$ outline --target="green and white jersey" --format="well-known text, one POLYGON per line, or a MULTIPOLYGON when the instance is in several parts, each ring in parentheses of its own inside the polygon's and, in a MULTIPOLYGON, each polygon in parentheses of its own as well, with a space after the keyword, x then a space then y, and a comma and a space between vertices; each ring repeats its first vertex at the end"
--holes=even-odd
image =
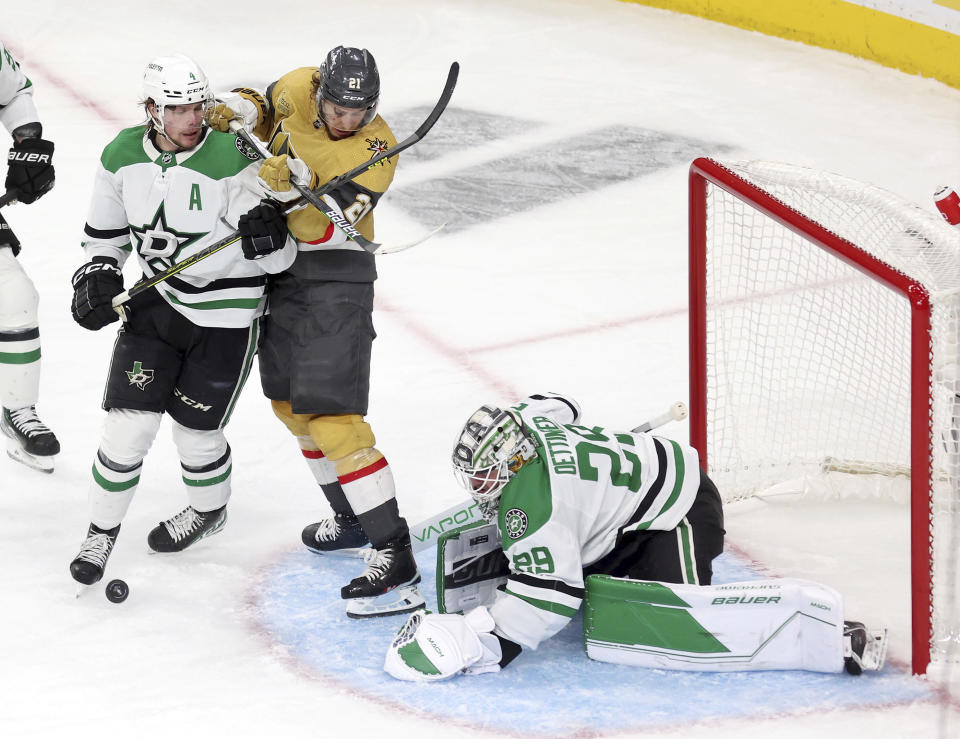
MULTIPOLYGON (((115 258, 121 266, 133 250, 145 275, 149 278, 234 232, 240 216, 260 202, 255 183, 259 165, 255 154, 233 135, 208 130, 200 144, 191 150, 173 153, 158 150, 148 137, 146 125, 125 129, 104 149, 95 178, 94 191, 84 231, 83 246, 88 260, 100 255, 115 258)), ((289 235, 285 248, 254 262, 243 257, 239 241, 163 282, 155 288, 169 305, 198 326, 244 328, 264 311, 266 273, 280 272, 291 265, 296 255, 295 241, 289 235)))
POLYGON ((577 424, 576 404, 560 396, 543 394, 530 397, 514 406, 538 447, 538 454, 506 484, 499 501, 499 523, 503 548, 512 570, 504 592, 499 593, 490 609, 500 634, 526 647, 536 648, 541 641, 557 633, 579 609, 584 593, 583 569, 611 552, 623 531, 674 529, 693 504, 700 482, 699 454, 692 447, 647 433, 622 432, 577 424))
POLYGON ((9 51, 0 42, 0 120, 9 133, 25 124, 37 122, 39 118, 32 98, 33 86, 31 82, 21 70, 18 63, 9 51))

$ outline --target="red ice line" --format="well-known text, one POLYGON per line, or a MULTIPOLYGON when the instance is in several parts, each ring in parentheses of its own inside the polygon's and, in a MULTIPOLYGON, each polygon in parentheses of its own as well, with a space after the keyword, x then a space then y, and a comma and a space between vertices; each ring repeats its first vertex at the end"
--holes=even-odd
MULTIPOLYGON (((44 80, 81 106, 90 110, 98 117, 105 122, 116 125, 123 125, 124 121, 110 113, 107 109, 91 98, 78 91, 76 87, 70 84, 63 78, 53 72, 35 57, 31 56, 26 65, 26 70, 28 78, 35 72, 46 79, 44 80)), ((24 59, 24 50, 8 44, 8 48, 17 59, 24 59)))

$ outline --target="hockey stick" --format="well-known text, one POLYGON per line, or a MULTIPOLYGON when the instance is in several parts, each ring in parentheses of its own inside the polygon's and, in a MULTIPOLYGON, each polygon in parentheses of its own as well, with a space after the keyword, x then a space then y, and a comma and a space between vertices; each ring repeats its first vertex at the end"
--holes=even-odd
POLYGON ((2 207, 9 204, 18 202, 18 196, 14 190, 7 190, 0 198, 0 207, 2 207))
POLYGON ((671 421, 680 421, 688 417, 688 411, 687 407, 683 401, 675 401, 667 411, 650 419, 643 424, 631 430, 632 433, 644 433, 660 427, 671 421))
MULTIPOLYGON (((386 150, 310 192, 325 208, 329 208, 320 198, 329 191, 355 178, 383 159, 396 155, 420 141, 435 124, 445 109, 453 93, 459 73, 459 64, 455 62, 451 65, 442 94, 431 112, 414 133, 393 147, 386 150)), ((111 303, 122 317, 122 306, 132 298, 187 268, 217 253, 226 247, 240 240, 239 231, 234 233, 197 252, 167 269, 141 281, 116 296, 111 303)), ((364 240, 369 248, 356 239, 359 244, 370 252, 390 253, 401 251, 432 236, 438 228, 412 243, 388 247, 364 240)), ((303 200, 297 199, 282 210, 285 215, 304 207, 303 200)), ((332 211, 335 217, 346 222, 336 211, 332 211)), ((341 226, 349 236, 350 232, 341 226)), ((347 222, 350 229, 356 230, 347 222)))
MULTIPOLYGON (((469 498, 424 520, 410 528, 411 540, 413 551, 418 552, 436 544, 439 536, 447 531, 481 520, 475 501, 469 498)), ((688 414, 687 406, 680 400, 671 405, 669 409, 630 431, 634 433, 645 433, 660 427, 671 421, 684 420, 688 414)))

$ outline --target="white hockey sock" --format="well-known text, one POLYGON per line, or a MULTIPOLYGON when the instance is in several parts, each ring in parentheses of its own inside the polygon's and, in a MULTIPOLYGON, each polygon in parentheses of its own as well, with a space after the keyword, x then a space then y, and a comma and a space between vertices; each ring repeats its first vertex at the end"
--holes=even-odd
POLYGON ((324 494, 334 513, 354 515, 350 505, 339 482, 334 463, 326 457, 317 447, 310 436, 298 436, 297 439, 303 456, 307 465, 324 494))
POLYGON ((143 464, 138 463, 130 467, 120 466, 107 457, 99 450, 92 469, 92 480, 88 490, 88 497, 91 522, 102 529, 110 529, 121 523, 135 494, 143 464))
POLYGON ((0 331, 0 401, 3 407, 10 409, 22 408, 35 405, 38 398, 41 366, 39 329, 35 328, 10 331, 0 331))
POLYGON ((297 440, 306 463, 317 483, 322 486, 337 482, 337 477, 334 465, 317 447, 311 437, 307 436, 298 436, 297 440))
POLYGON ((92 479, 88 492, 91 522, 103 529, 113 528, 121 522, 132 500, 139 482, 143 459, 152 444, 161 420, 160 413, 125 409, 110 409, 104 422, 100 447, 93 465, 92 479))
POLYGON ((350 456, 348 464, 344 464, 347 460, 337 460, 338 469, 344 466, 354 470, 337 475, 346 498, 355 514, 359 515, 373 509, 394 498, 396 494, 393 474, 385 458, 374 449, 363 449, 350 456))
POLYGON ((174 422, 173 435, 181 460, 182 478, 186 487, 189 504, 197 511, 205 512, 217 509, 227 504, 231 493, 232 460, 230 448, 221 430, 201 430, 191 429, 174 422))
POLYGON ((189 467, 182 464, 182 478, 187 488, 188 501, 195 510, 205 512, 217 509, 227 504, 231 493, 232 458, 229 445, 224 455, 208 465, 200 467, 189 467))

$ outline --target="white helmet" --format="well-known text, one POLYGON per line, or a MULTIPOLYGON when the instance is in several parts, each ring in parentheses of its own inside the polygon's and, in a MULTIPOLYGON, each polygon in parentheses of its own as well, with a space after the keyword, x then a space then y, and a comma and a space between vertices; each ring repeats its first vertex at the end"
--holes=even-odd
POLYGON ((486 519, 491 520, 496 516, 499 497, 504 487, 522 466, 536 456, 536 445, 523 431, 522 420, 512 411, 505 411, 493 406, 483 406, 472 414, 462 429, 452 455, 455 476, 476 502, 481 513, 486 519))
POLYGON ((156 115, 152 116, 155 127, 163 135, 163 113, 166 105, 182 105, 211 102, 213 98, 207 77, 201 68, 191 59, 181 54, 154 58, 146 67, 143 78, 143 92, 145 100, 152 100, 156 107, 156 115))

